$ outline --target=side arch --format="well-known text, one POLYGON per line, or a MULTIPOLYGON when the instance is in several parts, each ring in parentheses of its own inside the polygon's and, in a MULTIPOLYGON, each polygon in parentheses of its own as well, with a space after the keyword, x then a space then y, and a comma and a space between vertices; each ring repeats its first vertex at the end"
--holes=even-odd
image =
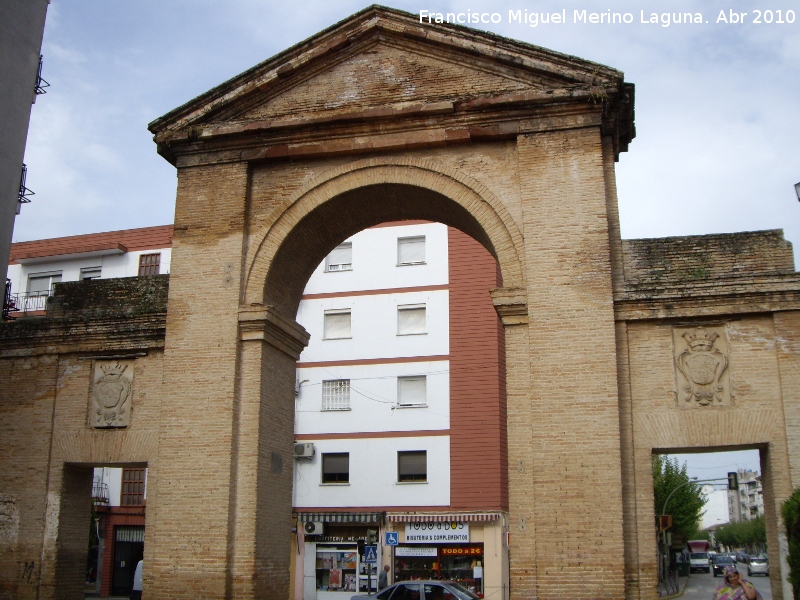
POLYGON ((385 221, 411 219, 438 221, 462 230, 483 244, 498 260, 505 288, 525 288, 522 235, 502 202, 484 186, 465 174, 432 161, 412 158, 396 159, 374 158, 347 164, 322 174, 308 183, 274 212, 271 220, 264 225, 249 256, 243 296, 244 305, 270 304, 292 319, 304 286, 314 269, 333 246, 360 230, 385 221))

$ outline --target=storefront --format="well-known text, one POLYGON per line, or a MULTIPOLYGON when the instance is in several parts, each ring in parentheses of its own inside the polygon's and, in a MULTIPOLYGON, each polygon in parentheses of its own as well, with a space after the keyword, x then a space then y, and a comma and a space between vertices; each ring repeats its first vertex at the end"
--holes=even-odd
POLYGON ((446 580, 458 582, 480 597, 508 598, 508 550, 504 515, 497 513, 456 514, 387 514, 387 531, 394 531, 398 533, 396 546, 384 548, 384 558, 392 567, 393 581, 420 580, 446 580))
POLYGON ((484 556, 484 544, 474 544, 445 545, 435 546, 399 545, 394 551, 394 567, 395 581, 417 580, 422 579, 455 581, 481 597, 484 596, 483 574, 484 556))
POLYGON ((302 587, 296 586, 295 597, 301 597, 305 600, 348 600, 357 593, 366 594, 377 591, 377 579, 380 567, 380 552, 366 557, 364 547, 370 532, 377 538, 382 519, 382 513, 297 513, 299 547, 295 573, 302 578, 302 587))

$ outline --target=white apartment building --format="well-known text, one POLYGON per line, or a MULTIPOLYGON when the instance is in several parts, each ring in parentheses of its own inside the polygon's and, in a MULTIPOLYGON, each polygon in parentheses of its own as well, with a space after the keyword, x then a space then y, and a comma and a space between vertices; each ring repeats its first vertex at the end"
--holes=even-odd
POLYGON ((756 472, 747 470, 738 470, 738 492, 729 492, 729 514, 731 522, 737 522, 745 520, 751 520, 764 515, 764 509, 763 492, 760 474, 756 472))
POLYGON ((47 299, 56 283, 89 279, 127 277, 169 273, 171 251, 172 225, 161 226, 16 243, 12 244, 7 274, 11 285, 11 301, 10 314, 43 314, 47 299))
POLYGON ((702 516, 701 529, 708 529, 712 527, 717 527, 729 523, 729 502, 728 498, 729 494, 727 489, 716 489, 713 484, 706 484, 701 487, 701 492, 706 499, 706 503, 703 508, 704 512, 702 516))

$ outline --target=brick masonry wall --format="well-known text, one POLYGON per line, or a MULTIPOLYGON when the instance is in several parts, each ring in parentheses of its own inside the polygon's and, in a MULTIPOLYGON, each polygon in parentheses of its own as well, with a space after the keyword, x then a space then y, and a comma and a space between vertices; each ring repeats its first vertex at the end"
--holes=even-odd
POLYGON ((721 278, 763 275, 789 274, 795 271, 791 244, 784 239, 782 230, 764 231, 648 239, 623 240, 624 264, 626 283, 633 285, 674 282, 700 282, 721 278))
POLYGON ((145 545, 145 584, 155 597, 171 598, 224 597, 230 584, 228 566, 233 532, 232 511, 235 489, 231 487, 233 470, 234 408, 236 395, 239 288, 248 166, 241 164, 179 169, 165 349, 164 384, 158 446, 157 472, 148 490, 148 526, 145 545))
MULTIPOLYGON (((624 596, 620 444, 615 336, 612 302, 612 287, 603 154, 600 136, 595 128, 520 137, 518 142, 521 182, 526 257, 531 371, 529 431, 516 431, 522 444, 528 438, 532 448, 532 464, 521 465, 530 475, 511 487, 511 502, 533 510, 532 532, 523 532, 512 507, 513 539, 535 536, 535 548, 512 546, 511 562, 512 592, 516 598, 620 598, 624 596), (527 568, 536 565, 535 585, 527 568)), ((517 459, 511 443, 509 461, 513 467, 517 459)))
POLYGON ((456 229, 448 228, 449 295, 450 309, 450 445, 451 509, 507 510, 508 500, 504 336, 488 290, 500 286, 500 277, 494 257, 476 241, 456 229))
MULTIPOLYGON (((723 325, 729 348, 729 371, 732 400, 730 405, 682 407, 677 395, 675 375, 672 323, 665 321, 629 322, 625 330, 630 376, 630 398, 625 394, 621 397, 623 414, 631 414, 636 505, 636 538, 639 549, 639 598, 656 598, 657 567, 654 553, 642 552, 641 548, 655 548, 655 541, 651 457, 654 452, 665 453, 679 450, 700 452, 753 447, 761 449, 763 473, 765 478, 765 505, 770 504, 766 517, 776 516, 777 507, 791 492, 792 482, 789 476, 789 453, 784 425, 796 412, 796 398, 785 404, 782 388, 781 361, 773 318, 770 314, 724 320, 723 325)), ((777 573, 780 567, 774 517, 768 529, 772 568, 777 573)), ((686 327, 686 321, 673 324, 686 327)), ((694 321, 693 325, 702 325, 703 321, 694 321)))
POLYGON ((0 360, 0 452, 4 467, 0 472, 0 500, 9 525, 3 528, 0 543, 0 597, 26 599, 39 598, 38 587, 41 576, 42 541, 44 534, 49 451, 53 429, 53 407, 57 374, 57 359, 52 356, 29 356, 0 360))

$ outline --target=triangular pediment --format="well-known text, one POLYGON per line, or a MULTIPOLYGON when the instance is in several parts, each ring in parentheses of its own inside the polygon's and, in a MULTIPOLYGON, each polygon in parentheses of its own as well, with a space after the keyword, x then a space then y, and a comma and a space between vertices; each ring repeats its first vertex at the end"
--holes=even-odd
POLYGON ((551 94, 569 96, 577 90, 603 97, 610 91, 613 95, 623 83, 622 73, 607 67, 491 34, 457 26, 420 24, 417 15, 374 5, 289 49, 163 116, 149 125, 157 140, 173 138, 176 132, 197 126, 234 123, 289 121, 333 114, 366 111, 376 115, 382 108, 396 111, 407 105, 435 105, 447 102, 454 104, 499 97, 528 97, 551 94))
POLYGON ((341 55, 320 69, 297 74, 292 83, 270 93, 256 94, 214 115, 212 121, 247 121, 268 119, 275 122, 294 119, 300 114, 311 116, 340 112, 446 101, 461 102, 491 95, 547 90, 572 85, 569 81, 545 78, 528 73, 501 68, 488 61, 440 50, 437 55, 427 46, 410 44, 404 41, 383 38, 341 55))

